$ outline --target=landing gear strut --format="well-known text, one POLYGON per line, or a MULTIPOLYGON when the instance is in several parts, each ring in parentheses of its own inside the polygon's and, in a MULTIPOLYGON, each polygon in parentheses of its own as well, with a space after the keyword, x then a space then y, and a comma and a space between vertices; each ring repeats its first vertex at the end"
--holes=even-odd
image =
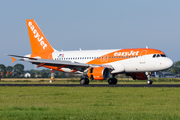
POLYGON ((151 80, 150 81, 150 76, 151 72, 146 72, 147 78, 148 79, 147 82, 148 85, 150 85, 154 82, 151 80))
POLYGON ((80 80, 80 84, 83 85, 88 85, 89 83, 89 79, 87 78, 81 78, 80 80))

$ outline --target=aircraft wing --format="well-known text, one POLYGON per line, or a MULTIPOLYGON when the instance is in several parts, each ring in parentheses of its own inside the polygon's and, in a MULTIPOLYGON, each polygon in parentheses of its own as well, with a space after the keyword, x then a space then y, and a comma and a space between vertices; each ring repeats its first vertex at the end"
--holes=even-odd
POLYGON ((108 65, 98 65, 88 64, 76 62, 69 61, 55 60, 46 59, 34 58, 21 56, 15 55, 9 55, 7 56, 11 56, 11 57, 13 61, 13 63, 16 59, 14 58, 13 57, 16 57, 21 58, 23 59, 18 59, 17 60, 25 61, 30 62, 33 64, 35 64, 38 66, 36 67, 47 66, 56 67, 63 68, 61 67, 66 68, 76 68, 74 67, 84 68, 81 70, 85 70, 85 69, 93 66, 93 67, 97 66, 102 67, 106 67, 110 69, 113 69, 113 67, 108 65))

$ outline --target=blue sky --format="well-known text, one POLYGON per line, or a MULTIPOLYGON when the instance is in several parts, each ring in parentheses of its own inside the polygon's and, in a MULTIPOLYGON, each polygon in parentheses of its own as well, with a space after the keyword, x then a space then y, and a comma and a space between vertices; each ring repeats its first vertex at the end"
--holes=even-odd
POLYGON ((11 0, 2 0, 0 3, 0 43, 0 64, 9 65, 13 66, 18 63, 24 64, 26 70, 35 68, 32 64, 24 62, 18 62, 12 63, 10 57, 3 55, 7 54, 25 55, 31 53, 31 49, 26 24, 26 19, 34 19, 45 35, 53 47, 58 50, 78 50, 80 47, 82 50, 97 49, 110 49, 133 48, 143 48, 146 46, 164 51, 173 61, 179 61, 180 41, 180 1, 176 0, 171 1, 169 0, 153 0, 149 1, 141 0, 128 0, 124 1, 118 0, 68 0, 56 0, 52 1, 42 0, 33 0, 29 1, 19 0, 15 1, 11 0))

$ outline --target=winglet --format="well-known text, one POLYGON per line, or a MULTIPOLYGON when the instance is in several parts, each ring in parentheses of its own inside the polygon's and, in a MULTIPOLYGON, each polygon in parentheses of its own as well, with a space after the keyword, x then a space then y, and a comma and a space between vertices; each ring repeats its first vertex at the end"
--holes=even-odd
POLYGON ((12 59, 12 63, 13 63, 17 60, 15 58, 11 57, 12 59))

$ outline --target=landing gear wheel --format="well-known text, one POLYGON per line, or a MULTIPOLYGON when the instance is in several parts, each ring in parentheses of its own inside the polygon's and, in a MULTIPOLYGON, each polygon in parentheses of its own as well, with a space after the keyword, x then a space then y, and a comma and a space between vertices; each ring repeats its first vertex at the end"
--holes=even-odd
POLYGON ((108 81, 109 84, 117 84, 117 79, 115 78, 109 78, 108 81))
POLYGON ((85 78, 85 84, 89 84, 89 79, 87 78, 85 78))
POLYGON ((150 85, 154 82, 152 80, 148 80, 147 83, 149 85, 150 85))
POLYGON ((89 84, 89 79, 87 78, 81 78, 80 83, 82 85, 89 84))

